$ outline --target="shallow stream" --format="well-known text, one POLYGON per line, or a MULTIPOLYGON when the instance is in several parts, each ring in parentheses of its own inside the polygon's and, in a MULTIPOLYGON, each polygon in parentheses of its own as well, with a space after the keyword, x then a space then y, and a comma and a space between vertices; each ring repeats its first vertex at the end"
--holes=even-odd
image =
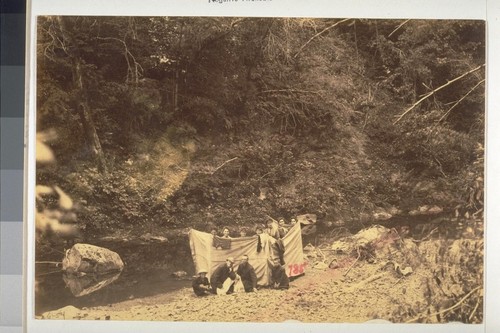
MULTIPOLYGON (((175 291, 190 286, 192 277, 195 273, 187 235, 175 237, 164 243, 133 241, 94 241, 89 243, 107 248, 118 253, 124 262, 125 267, 118 279, 105 287, 88 295, 75 297, 66 285, 60 268, 50 264, 36 264, 37 293, 35 301, 35 311, 36 315, 70 305, 80 308, 85 307, 108 305, 135 298, 141 298, 175 291), (180 278, 175 277, 171 274, 178 271, 185 271, 187 275, 180 278)), ((481 221, 473 220, 461 220, 446 218, 415 217, 402 219, 392 219, 379 224, 389 228, 396 228, 402 237, 411 237, 417 240, 433 238, 465 238, 482 236, 483 230, 483 225, 481 221)), ((335 228, 327 230, 320 230, 314 235, 306 236, 302 239, 304 244, 322 242, 341 228, 335 228)), ((48 255, 44 252, 44 257, 37 260, 48 260, 61 261, 64 255, 61 250, 54 248, 48 255)), ((361 225, 351 227, 348 231, 353 234, 367 226, 361 225)))
MULTIPOLYGON (((124 262, 125 266, 118 279, 105 287, 85 296, 75 297, 66 285, 60 268, 52 264, 36 264, 37 293, 35 299, 35 314, 37 315, 69 305, 79 308, 112 304, 130 299, 146 297, 177 290, 191 285, 191 278, 194 273, 194 266, 189 247, 188 236, 180 236, 165 243, 120 241, 94 241, 89 243, 109 249, 118 253, 124 262), (180 278, 175 277, 171 274, 178 271, 185 271, 187 275, 180 278)), ((63 257, 62 251, 53 247, 50 256, 44 255, 43 260, 61 261, 63 257)))

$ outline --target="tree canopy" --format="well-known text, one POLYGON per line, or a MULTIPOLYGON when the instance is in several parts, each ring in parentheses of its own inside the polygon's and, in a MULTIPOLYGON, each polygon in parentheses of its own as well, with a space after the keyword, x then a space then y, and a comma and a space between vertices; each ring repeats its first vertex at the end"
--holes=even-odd
POLYGON ((396 208, 406 212, 421 205, 438 205, 449 211, 457 209, 475 214, 482 209, 482 188, 485 109, 484 104, 485 24, 481 21, 451 20, 399 20, 213 17, 93 17, 47 16, 37 19, 37 131, 55 130, 56 135, 48 142, 56 155, 57 165, 37 168, 38 183, 58 182, 82 206, 78 216, 89 232, 111 227, 158 225, 165 226, 257 224, 267 215, 288 217, 313 211, 324 221, 342 220, 352 224, 379 209, 396 208))

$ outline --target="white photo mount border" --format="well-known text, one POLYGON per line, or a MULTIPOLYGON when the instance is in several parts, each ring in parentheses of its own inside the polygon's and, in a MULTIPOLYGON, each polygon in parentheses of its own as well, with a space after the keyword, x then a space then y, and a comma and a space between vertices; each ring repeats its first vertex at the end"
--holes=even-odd
POLYGON ((404 2, 395 0, 363 1, 313 0, 307 2, 294 0, 244 1, 179 0, 175 1, 144 0, 140 1, 56 0, 52 1, 30 0, 27 9, 27 67, 26 122, 28 131, 26 135, 25 199, 25 211, 24 316, 24 328, 29 332, 98 332, 137 332, 158 332, 167 329, 179 332, 204 331, 223 332, 227 331, 252 332, 260 329, 293 332, 385 332, 395 330, 406 332, 492 332, 500 328, 500 319, 493 309, 500 309, 498 278, 500 271, 500 247, 492 236, 500 234, 499 226, 500 206, 494 200, 499 197, 497 180, 494 175, 500 173, 500 162, 496 160, 495 151, 500 151, 498 132, 494 130, 499 124, 498 113, 494 112, 500 105, 500 97, 487 94, 486 169, 487 173, 486 200, 486 299, 486 307, 484 323, 480 325, 470 325, 376 324, 347 324, 251 323, 198 323, 176 322, 119 321, 74 321, 34 320, 34 199, 35 175, 36 115, 36 20, 38 15, 77 15, 81 16, 96 15, 127 16, 244 16, 263 17, 286 16, 291 17, 384 18, 459 19, 478 19, 487 21, 487 91, 496 91, 499 87, 498 77, 492 74, 500 72, 491 54, 499 54, 499 41, 492 39, 500 33, 498 18, 500 14, 500 5, 492 1, 442 0, 413 0, 404 2))

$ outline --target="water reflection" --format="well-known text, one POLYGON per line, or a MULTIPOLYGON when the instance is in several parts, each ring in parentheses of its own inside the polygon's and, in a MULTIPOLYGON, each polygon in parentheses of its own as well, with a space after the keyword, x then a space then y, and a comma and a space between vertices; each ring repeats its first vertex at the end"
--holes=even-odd
MULTIPOLYGON (((187 236, 183 235, 176 238, 172 237, 168 242, 160 243, 140 244, 132 242, 106 241, 88 240, 99 246, 107 248, 119 254, 125 265, 120 277, 97 290, 77 296, 80 290, 84 290, 90 287, 85 279, 73 288, 65 282, 76 277, 64 276, 60 269, 55 269, 47 265, 36 265, 36 275, 37 291, 35 297, 35 314, 37 315, 69 305, 79 308, 113 304, 134 298, 141 298, 173 292, 182 288, 190 287, 191 279, 176 279, 171 276, 172 272, 182 270, 187 272, 189 278, 195 271, 187 236)), ((37 255, 37 261, 60 261, 62 250, 58 251, 42 251, 38 248, 37 255)))
POLYGON ((71 292, 75 297, 79 297, 87 295, 103 288, 107 286, 117 280, 121 274, 121 271, 116 273, 103 275, 87 274, 82 276, 78 276, 74 274, 63 274, 63 279, 66 285, 71 292))

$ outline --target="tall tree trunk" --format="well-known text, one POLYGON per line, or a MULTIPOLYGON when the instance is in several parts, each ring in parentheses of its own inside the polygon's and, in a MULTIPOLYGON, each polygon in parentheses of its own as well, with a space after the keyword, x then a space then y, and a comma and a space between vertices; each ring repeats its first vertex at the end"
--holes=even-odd
POLYGON ((89 108, 86 91, 83 82, 80 59, 74 59, 73 66, 73 79, 76 87, 75 104, 80 118, 85 139, 89 150, 100 172, 106 172, 107 170, 103 151, 100 142, 89 108))
POLYGON ((178 105, 178 88, 179 82, 178 84, 179 78, 179 68, 176 68, 174 76, 174 80, 173 97, 173 110, 171 110, 175 113, 177 109, 178 105))
POLYGON ((104 154, 100 142, 91 114, 87 96, 87 90, 84 83, 83 72, 82 68, 83 62, 80 56, 79 56, 75 41, 69 30, 64 18, 60 17, 57 18, 63 38, 70 47, 67 48, 67 54, 71 60, 73 81, 73 93, 74 103, 81 121, 82 128, 87 146, 100 172, 107 172, 104 154))
POLYGON ((100 172, 107 172, 106 164, 100 141, 98 136, 91 116, 88 110, 88 107, 85 102, 81 101, 78 105, 78 113, 81 121, 84 134, 87 144, 89 150, 100 172))

